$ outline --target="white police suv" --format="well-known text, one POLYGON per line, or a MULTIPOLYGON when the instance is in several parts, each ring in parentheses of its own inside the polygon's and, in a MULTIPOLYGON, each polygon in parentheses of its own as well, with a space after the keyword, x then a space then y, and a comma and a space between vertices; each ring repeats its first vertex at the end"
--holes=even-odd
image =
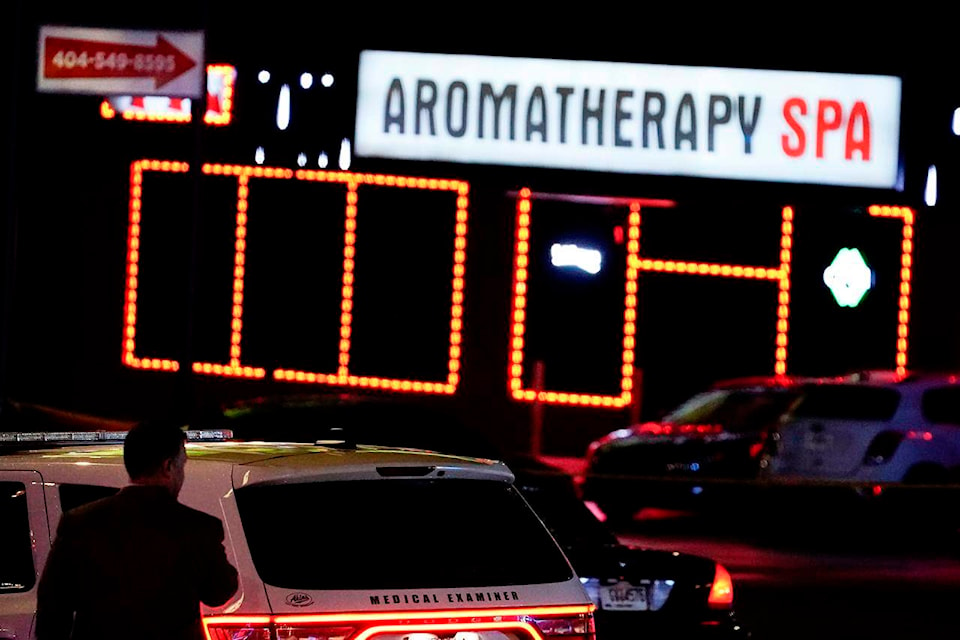
POLYGON ((825 508, 835 509, 838 514, 860 514, 859 508, 876 509, 877 515, 897 517, 888 521, 915 527, 922 523, 960 527, 960 515, 953 506, 960 497, 960 377, 947 373, 909 373, 902 375, 885 371, 869 371, 810 386, 796 405, 782 417, 771 454, 762 461, 765 484, 774 505, 812 507, 823 513, 825 508))
MULTIPOLYGON (((560 547, 513 484, 514 474, 501 462, 404 449, 333 443, 311 444, 204 441, 209 434, 188 432, 186 481, 179 497, 183 503, 223 519, 227 556, 240 572, 240 588, 224 606, 202 610, 207 640, 594 640, 594 606, 560 547)), ((0 435, 0 640, 32 639, 37 582, 62 512, 114 492, 128 483, 122 460, 122 443, 114 432, 0 435)))

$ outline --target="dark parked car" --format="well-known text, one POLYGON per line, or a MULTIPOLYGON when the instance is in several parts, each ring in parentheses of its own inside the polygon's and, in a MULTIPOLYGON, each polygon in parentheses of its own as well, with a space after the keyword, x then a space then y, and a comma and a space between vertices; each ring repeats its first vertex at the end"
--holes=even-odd
POLYGON ((641 637, 712 638, 748 638, 752 634, 738 623, 735 612, 733 582, 729 572, 714 560, 694 554, 629 546, 620 543, 616 535, 581 501, 572 483, 565 490, 554 484, 549 487, 518 475, 516 485, 553 534, 563 549, 597 607, 595 614, 598 639, 624 640, 641 637))
POLYGON ((767 453, 775 447, 773 437, 780 418, 800 399, 804 385, 813 383, 814 379, 785 377, 731 379, 718 382, 710 389, 697 393, 655 422, 643 422, 612 432, 588 445, 581 485, 581 497, 595 503, 612 522, 628 520, 644 507, 704 510, 715 507, 725 509, 750 488, 759 475, 767 453))
POLYGON ((598 608, 595 617, 599 640, 625 640, 659 634, 683 638, 747 638, 750 634, 735 619, 732 578, 724 567, 711 559, 691 554, 624 546, 610 529, 584 504, 570 475, 530 455, 504 453, 481 434, 470 431, 447 411, 431 410, 417 402, 345 395, 341 396, 297 396, 257 399, 230 406, 198 427, 230 429, 236 438, 266 440, 338 440, 345 446, 371 444, 430 449, 442 453, 493 458, 506 462, 516 476, 515 484, 559 542, 598 608))

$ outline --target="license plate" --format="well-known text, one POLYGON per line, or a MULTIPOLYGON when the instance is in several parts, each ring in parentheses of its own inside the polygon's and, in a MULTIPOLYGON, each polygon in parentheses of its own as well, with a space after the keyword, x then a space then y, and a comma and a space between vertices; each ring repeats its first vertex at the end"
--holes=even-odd
POLYGON ((601 587, 600 592, 601 608, 605 610, 638 611, 644 611, 648 610, 647 588, 643 586, 635 586, 625 582, 621 582, 615 585, 601 587))

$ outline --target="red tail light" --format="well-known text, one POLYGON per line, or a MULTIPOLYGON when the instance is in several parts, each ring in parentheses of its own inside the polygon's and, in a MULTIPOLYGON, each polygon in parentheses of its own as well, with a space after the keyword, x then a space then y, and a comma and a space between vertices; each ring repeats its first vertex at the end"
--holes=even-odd
POLYGON ((679 425, 668 423, 661 423, 649 422, 641 425, 636 429, 637 433, 648 435, 715 435, 723 432, 723 426, 719 424, 683 424, 679 425))
POLYGON ((733 604, 733 584, 732 579, 728 571, 719 562, 716 566, 714 580, 708 598, 708 604, 710 608, 717 609, 724 609, 731 608, 733 604))
POLYGON ((484 640, 503 639, 504 635, 517 640, 543 640, 560 637, 571 640, 596 640, 593 613, 595 605, 586 605, 501 609, 422 611, 346 614, 308 614, 261 616, 213 616, 202 619, 207 640, 335 640, 484 640))

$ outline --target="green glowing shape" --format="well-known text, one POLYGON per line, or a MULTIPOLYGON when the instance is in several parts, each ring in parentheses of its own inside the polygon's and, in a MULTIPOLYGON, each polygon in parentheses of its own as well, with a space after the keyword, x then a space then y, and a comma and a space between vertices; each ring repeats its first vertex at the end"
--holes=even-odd
POLYGON ((824 270, 823 277, 824 282, 830 290, 838 304, 842 307, 856 307, 873 285, 874 275, 857 248, 843 248, 838 253, 830 265, 824 270))

